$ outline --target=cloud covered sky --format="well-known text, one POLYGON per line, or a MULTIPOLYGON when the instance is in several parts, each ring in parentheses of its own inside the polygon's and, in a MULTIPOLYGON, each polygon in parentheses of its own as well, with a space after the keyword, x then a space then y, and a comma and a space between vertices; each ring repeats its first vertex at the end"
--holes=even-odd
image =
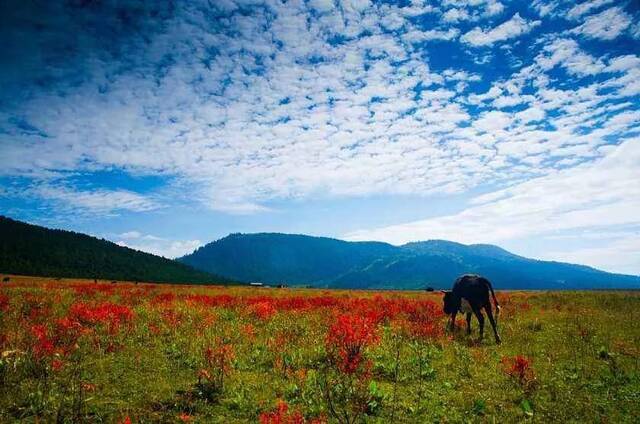
POLYGON ((491 242, 528 256, 584 263, 612 271, 640 273, 640 11, 637 2, 605 0, 580 2, 471 0, 373 2, 366 0, 234 0, 157 2, 113 1, 24 2, 12 0, 0 4, 0 156, 0 208, 3 214, 36 223, 86 232, 168 257, 180 256, 201 244, 231 232, 284 231, 393 242, 441 238, 469 243, 491 242))

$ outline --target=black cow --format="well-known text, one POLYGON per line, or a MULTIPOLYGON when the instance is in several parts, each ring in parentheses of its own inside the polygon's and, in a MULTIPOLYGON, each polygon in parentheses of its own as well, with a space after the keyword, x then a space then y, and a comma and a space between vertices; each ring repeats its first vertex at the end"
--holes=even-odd
POLYGON ((484 323, 484 317, 481 310, 485 309, 495 335, 496 343, 502 343, 498 334, 496 322, 493 315, 492 308, 489 296, 489 291, 493 298, 496 308, 496 315, 499 315, 500 307, 495 296, 491 283, 486 278, 476 275, 467 274, 460 277, 456 280, 451 291, 442 291, 444 294, 444 313, 451 316, 450 329, 453 330, 455 323, 455 319, 458 312, 466 313, 467 329, 467 333, 471 334, 471 313, 473 312, 477 318, 480 326, 480 339, 483 339, 484 323))

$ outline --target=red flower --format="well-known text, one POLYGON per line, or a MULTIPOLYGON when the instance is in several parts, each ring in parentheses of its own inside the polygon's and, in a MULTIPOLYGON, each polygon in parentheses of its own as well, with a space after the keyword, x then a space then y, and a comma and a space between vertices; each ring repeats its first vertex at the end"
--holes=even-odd
POLYGON ((222 344, 214 349, 210 347, 206 348, 204 354, 206 363, 209 368, 220 370, 224 374, 228 374, 230 370, 230 363, 235 357, 235 353, 232 345, 228 344, 222 344))
POLYGON ((303 415, 299 411, 289 412, 289 407, 286 402, 282 400, 278 400, 277 406, 275 411, 262 413, 259 417, 260 424, 303 424, 305 421, 303 415))
POLYGON ((183 422, 191 422, 193 419, 193 417, 188 414, 183 412, 178 417, 179 420, 183 422))
POLYGON ((0 294, 0 311, 6 312, 9 308, 9 298, 8 296, 1 293, 0 294))
POLYGON ((59 371, 64 367, 64 363, 60 360, 58 359, 54 359, 52 362, 52 369, 55 371, 59 371))
POLYGON ((245 325, 242 328, 242 333, 246 338, 250 340, 254 340, 255 338, 255 327, 250 323, 245 325))
POLYGON ((171 309, 167 309, 162 312, 162 319, 169 327, 174 329, 178 328, 181 324, 184 318, 182 313, 175 311, 171 309))
POLYGON ((337 356, 339 369, 345 373, 355 373, 363 362, 363 354, 366 347, 377 342, 379 339, 376 331, 377 329, 374 321, 369 318, 356 315, 341 315, 336 320, 329 330, 327 337, 327 349, 331 355, 337 356))
POLYGON ((251 310, 255 316, 261 320, 267 320, 273 316, 277 312, 272 302, 265 300, 251 305, 251 310))
POLYGON ((162 304, 170 304, 174 302, 176 297, 174 293, 168 292, 169 293, 164 293, 156 295, 154 299, 150 302, 155 305, 162 304))
POLYGON ((34 353, 37 358, 40 358, 53 355, 55 350, 55 346, 53 340, 49 336, 47 326, 41 325, 33 325, 31 328, 32 335, 35 337, 35 342, 33 348, 34 353))
POLYGON ((211 380, 211 375, 208 370, 203 368, 198 371, 198 378, 201 379, 211 380))
POLYGON ((531 384, 535 378, 535 376, 531 364, 531 359, 522 355, 517 355, 513 357, 502 357, 501 362, 505 373, 515 379, 521 386, 525 387, 531 384))
POLYGON ((106 302, 95 305, 91 305, 80 302, 72 305, 69 311, 69 317, 84 325, 105 325, 108 329, 110 333, 116 332, 122 323, 130 322, 133 318, 133 312, 129 307, 106 302))
POLYGON ((94 392, 95 391, 97 387, 95 384, 87 382, 83 382, 82 381, 81 386, 84 391, 90 392, 94 392))

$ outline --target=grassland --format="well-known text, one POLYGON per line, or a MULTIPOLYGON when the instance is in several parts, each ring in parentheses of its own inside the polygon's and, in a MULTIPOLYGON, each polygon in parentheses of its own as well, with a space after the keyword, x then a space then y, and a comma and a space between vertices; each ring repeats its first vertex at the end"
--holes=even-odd
POLYGON ((461 327, 452 334, 445 333, 439 293, 340 291, 156 285, 14 277, 0 286, 0 422, 259 422, 268 423, 339 422, 640 422, 640 328, 639 324, 640 292, 498 292, 502 310, 498 323, 504 343, 496 346, 489 330, 484 341, 477 342, 477 321, 470 337, 461 327))

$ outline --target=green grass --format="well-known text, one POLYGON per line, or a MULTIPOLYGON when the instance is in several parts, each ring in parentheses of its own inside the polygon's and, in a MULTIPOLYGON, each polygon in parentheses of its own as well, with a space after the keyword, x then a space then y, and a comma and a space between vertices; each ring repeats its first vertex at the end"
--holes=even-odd
MULTIPOLYGON (((308 419, 324 416, 330 422, 339 422, 329 411, 322 381, 345 382, 348 378, 331 366, 326 344, 327 332, 337 308, 320 308, 297 311, 278 311, 268 319, 259 319, 247 306, 224 308, 190 304, 179 295, 195 293, 246 298, 256 294, 249 289, 158 286, 145 292, 140 286, 119 286, 113 294, 100 293, 84 298, 63 283, 48 284, 9 283, 0 292, 9 301, 0 318, 0 422, 38 422, 118 422, 129 416, 132 422, 178 422, 182 413, 194 422, 257 422, 260 414, 275 410, 279 398, 308 419), (82 336, 71 354, 36 358, 30 326, 40 323, 53 328, 55 319, 67 315, 71 303, 81 301, 91 304, 107 301, 130 306, 136 317, 113 333, 98 325, 82 336), (232 345, 234 352, 222 388, 209 398, 198 393, 198 372, 204 366, 203 349, 225 343, 232 345), (178 294, 177 300, 160 306, 153 303, 154 296, 166 290, 178 294), (34 304, 41 305, 42 316, 30 316, 34 304), (58 357, 65 365, 56 372, 51 364, 58 357), (176 325, 166 324, 168 316, 178 317, 176 325), (246 325, 254 326, 253 337, 246 325)), ((377 330, 380 340, 365 349, 365 359, 371 361, 370 373, 358 374, 368 409, 356 422, 599 422, 634 423, 640 421, 639 324, 640 293, 630 292, 522 292, 498 294, 504 306, 498 322, 503 342, 496 346, 487 327, 485 341, 477 342, 477 321, 470 338, 463 329, 427 340, 417 340, 400 334, 393 320, 381 323, 377 330), (501 359, 521 354, 530 359, 532 373, 525 386, 506 374, 501 359)), ((325 294, 311 290, 263 290, 257 294, 277 298, 292 296, 314 297, 325 294)), ((436 294, 385 292, 384 297, 440 300, 436 294)), ((332 292, 330 296, 369 299, 376 294, 368 292, 332 292)))

